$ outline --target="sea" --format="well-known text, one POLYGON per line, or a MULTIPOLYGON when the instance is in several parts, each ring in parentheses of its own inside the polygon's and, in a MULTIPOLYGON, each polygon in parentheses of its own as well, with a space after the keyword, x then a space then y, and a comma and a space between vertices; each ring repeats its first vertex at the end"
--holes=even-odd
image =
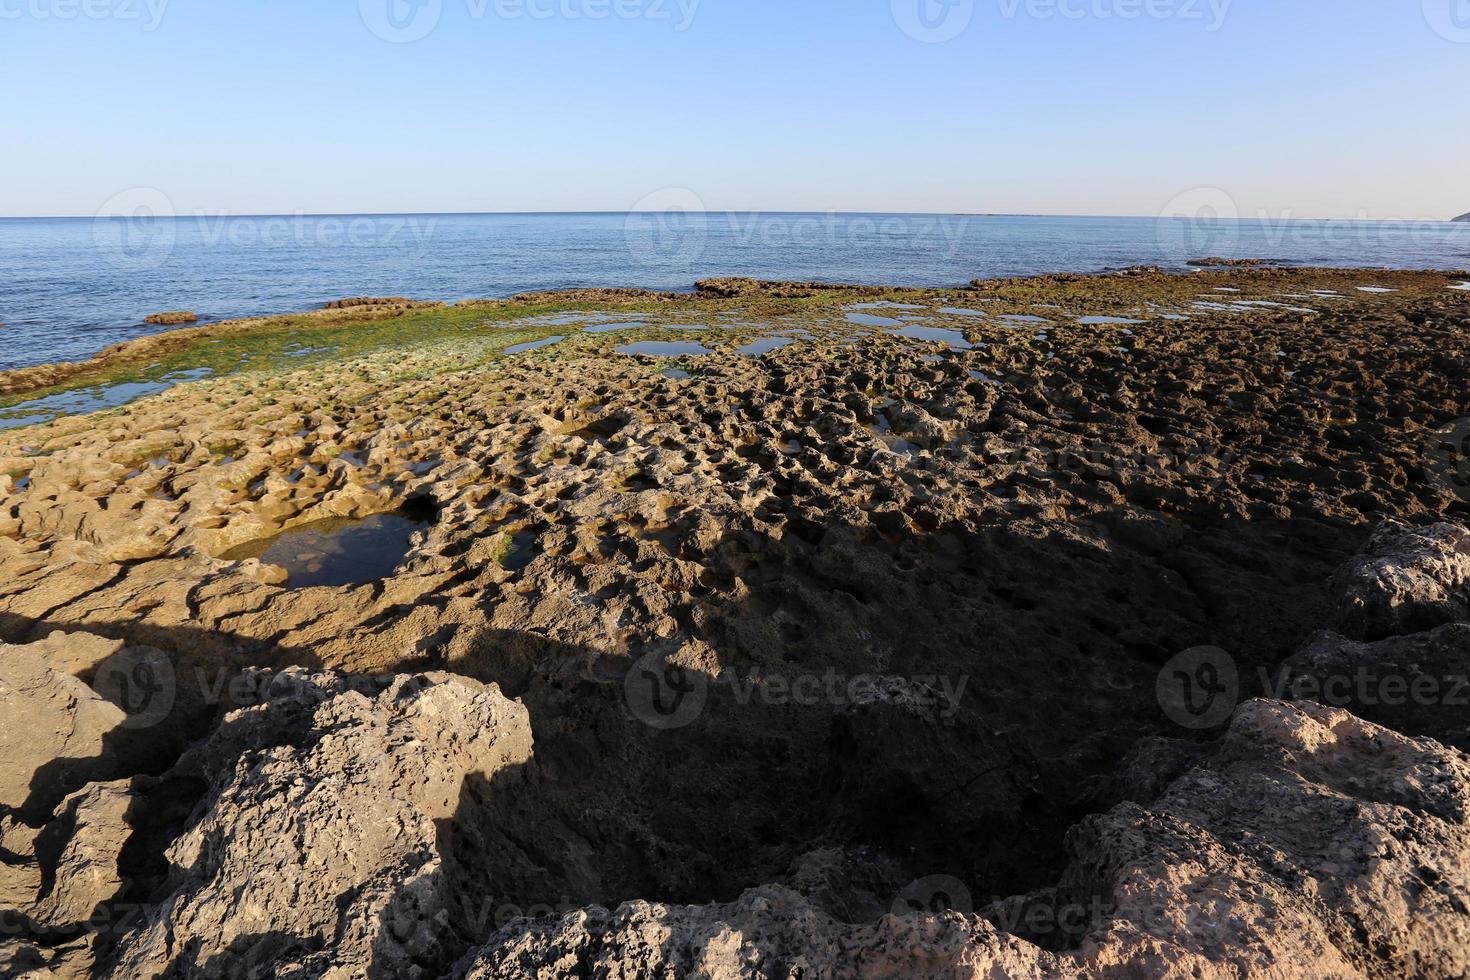
POLYGON ((1305 265, 1464 270, 1470 267, 1470 223, 1319 221, 1194 217, 1130 218, 971 215, 658 211, 633 213, 326 215, 239 216, 224 214, 166 215, 142 206, 122 217, 0 219, 0 370, 92 356, 106 346, 164 329, 142 322, 151 312, 195 311, 202 321, 306 310, 349 296, 395 296, 444 301, 504 297, 531 290, 620 286, 689 291, 702 278, 729 276, 871 284, 948 286, 980 279, 1063 272, 1085 273, 1142 264, 1184 269, 1191 258, 1260 258, 1305 265))

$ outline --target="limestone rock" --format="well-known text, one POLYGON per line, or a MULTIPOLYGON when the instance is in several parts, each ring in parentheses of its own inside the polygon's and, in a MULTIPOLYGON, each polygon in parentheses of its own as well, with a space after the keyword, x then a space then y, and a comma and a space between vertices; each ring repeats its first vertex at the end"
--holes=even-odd
POLYGON ((43 927, 60 928, 88 922, 99 905, 117 896, 125 884, 118 870, 118 859, 132 831, 130 819, 139 797, 130 779, 109 783, 94 783, 67 798, 58 809, 55 818, 36 841, 40 851, 56 850, 55 856, 45 855, 50 889, 37 900, 30 918, 43 927))
POLYGON ((527 713, 492 687, 445 675, 400 676, 380 684, 293 670, 267 680, 259 704, 229 714, 214 735, 184 755, 173 774, 206 779, 212 788, 188 829, 170 848, 162 920, 125 940, 113 975, 148 976, 171 970, 190 976, 299 975, 316 977, 421 976, 443 956, 439 946, 446 913, 437 882, 441 867, 436 823, 453 817, 466 776, 495 773, 530 759, 531 739, 527 713))
POLYGON ((1073 861, 1055 889, 988 907, 979 915, 918 911, 862 926, 840 923, 788 888, 756 888, 727 906, 679 907, 633 902, 612 911, 588 907, 559 918, 508 925, 454 974, 474 980, 700 976, 720 980, 766 980, 770 978, 1193 977, 1461 977, 1470 962, 1470 758, 1432 742, 1411 740, 1328 707, 1257 701, 1239 708, 1228 736, 1213 754, 1148 808, 1129 803, 1079 824, 1068 840, 1073 861))
POLYGON ((155 325, 179 325, 196 323, 199 315, 190 311, 167 311, 152 314, 144 318, 145 323, 155 325))
POLYGON ((1388 522, 1374 534, 1364 554, 1342 569, 1335 580, 1338 602, 1336 631, 1354 640, 1375 640, 1422 631, 1451 622, 1470 622, 1470 530, 1446 523, 1418 529, 1388 522))
POLYGON ((1276 683, 1280 692, 1297 700, 1309 700, 1347 709, 1363 718, 1405 734, 1428 737, 1470 752, 1470 624, 1445 625, 1430 631, 1368 643, 1353 641, 1334 633, 1320 633, 1297 654, 1284 663, 1276 683))
POLYGON ((91 777, 109 770, 111 754, 106 737, 123 724, 127 715, 75 677, 49 665, 45 646, 17 646, 0 644, 0 807, 18 809, 45 799, 43 813, 49 812, 51 803, 91 777))

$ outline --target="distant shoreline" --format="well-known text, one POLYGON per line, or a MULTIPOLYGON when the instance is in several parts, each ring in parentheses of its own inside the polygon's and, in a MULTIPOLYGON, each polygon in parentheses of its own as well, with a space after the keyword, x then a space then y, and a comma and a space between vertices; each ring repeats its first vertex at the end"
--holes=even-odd
MULTIPOLYGON (((183 214, 156 216, 172 220, 219 217, 246 219, 302 218, 307 219, 343 218, 470 217, 551 217, 659 215, 667 212, 655 210, 519 211, 374 211, 352 212, 234 212, 227 209, 197 209, 183 214)), ((1183 216, 1160 215, 1003 212, 889 211, 718 209, 679 211, 683 214, 725 216, 734 215, 876 217, 936 217, 1151 221, 1166 220, 1190 220, 1183 216)), ((1470 222, 1469 214, 1454 218, 1366 218, 1327 216, 1240 217, 1214 220, 1244 223, 1271 222, 1382 224, 1453 224, 1470 222)), ((0 222, 126 220, 129 216, 80 213, 67 215, 0 215, 0 222)))
POLYGON ((1269 263, 1244 266, 1198 266, 1186 270, 1141 266, 1084 273, 1057 273, 983 279, 944 287, 763 280, 741 277, 703 279, 686 291, 615 288, 570 289, 521 293, 508 298, 464 299, 454 303, 431 300, 363 298, 337 301, 310 310, 221 319, 150 333, 106 347, 89 358, 26 366, 0 372, 0 407, 8 407, 39 394, 113 382, 153 366, 172 365, 173 370, 192 369, 198 365, 173 363, 209 345, 254 347, 264 342, 309 334, 320 337, 335 332, 357 333, 389 322, 440 321, 451 334, 465 328, 472 318, 510 327, 521 318, 556 310, 600 310, 642 315, 682 310, 690 317, 713 310, 772 302, 827 304, 841 299, 948 295, 960 306, 1021 287, 1038 300, 1093 284, 1118 283, 1119 293, 1133 293, 1190 279, 1189 291, 1236 283, 1271 284, 1278 289, 1320 280, 1340 284, 1394 281, 1393 294, 1404 288, 1456 289, 1455 280, 1470 280, 1470 271, 1316 267, 1269 263))

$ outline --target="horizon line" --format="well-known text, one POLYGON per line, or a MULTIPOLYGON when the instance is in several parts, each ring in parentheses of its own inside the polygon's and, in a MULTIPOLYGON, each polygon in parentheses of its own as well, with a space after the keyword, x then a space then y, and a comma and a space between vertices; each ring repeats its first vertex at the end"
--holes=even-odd
MULTIPOLYGON (((498 211, 477 211, 252 212, 204 211, 160 216, 168 219, 209 218, 372 218, 397 217, 622 216, 669 213, 656 210, 588 210, 498 211)), ((791 210, 708 209, 682 212, 693 215, 763 215, 909 217, 1122 219, 1149 220, 1189 220, 1187 215, 1094 214, 1024 212, 869 211, 830 209, 821 211, 791 210)), ((1459 218, 1386 218, 1295 216, 1274 218, 1268 216, 1252 217, 1217 218, 1224 221, 1335 221, 1365 223, 1459 223, 1459 218)), ((0 221, 90 220, 127 218, 126 215, 95 214, 0 215, 0 221)))

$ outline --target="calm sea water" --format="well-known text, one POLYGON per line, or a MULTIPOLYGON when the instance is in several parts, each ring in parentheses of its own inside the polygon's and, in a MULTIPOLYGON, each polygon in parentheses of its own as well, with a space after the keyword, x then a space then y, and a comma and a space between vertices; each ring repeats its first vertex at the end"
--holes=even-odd
POLYGON ((143 206, 133 216, 96 219, 0 219, 0 369, 89 356, 108 345, 160 329, 140 322, 148 313, 179 309, 196 311, 203 321, 306 309, 349 295, 395 295, 442 300, 500 297, 527 290, 612 286, 688 289, 700 278, 725 275, 882 284, 949 285, 976 279, 1053 272, 1086 272, 1141 263, 1175 266, 1210 255, 1267 258, 1317 265, 1458 269, 1470 268, 1470 224, 926 215, 732 214, 721 213, 227 217, 223 216, 156 217, 143 206))

